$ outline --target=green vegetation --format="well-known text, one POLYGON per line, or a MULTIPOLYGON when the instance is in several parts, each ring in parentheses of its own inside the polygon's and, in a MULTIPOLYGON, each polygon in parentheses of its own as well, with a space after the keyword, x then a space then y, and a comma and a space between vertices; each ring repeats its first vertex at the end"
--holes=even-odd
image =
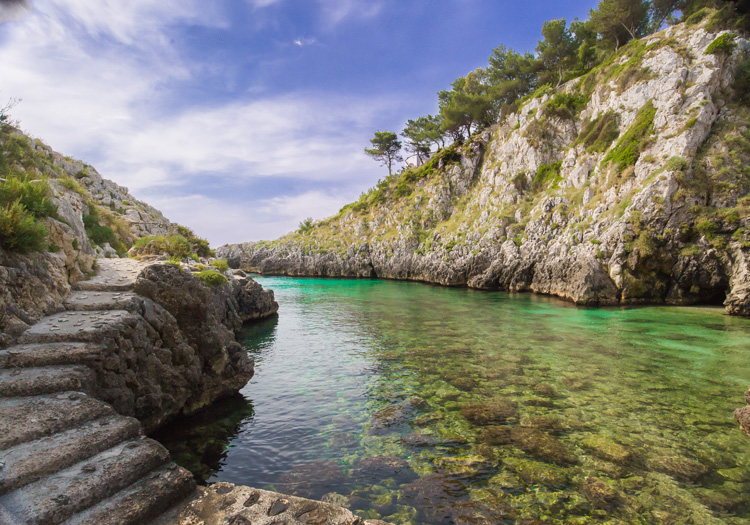
POLYGON ((558 162, 540 166, 536 175, 533 180, 531 186, 531 192, 537 192, 549 187, 556 188, 560 180, 561 180, 560 173, 562 162, 558 162))
POLYGON ((221 272, 225 272, 229 270, 229 268, 228 263, 226 259, 216 259, 210 263, 211 266, 221 272))
POLYGON ((97 245, 102 245, 108 243, 121 257, 126 255, 127 251, 133 240, 132 235, 126 222, 100 206, 92 203, 89 203, 89 213, 82 216, 83 222, 87 235, 92 242, 97 245))
POLYGON ((214 251, 210 247, 208 241, 197 236, 190 228, 180 225, 176 225, 175 231, 179 235, 185 238, 191 244, 191 251, 195 256, 204 258, 211 257, 215 255, 214 251))
POLYGON ((577 93, 558 93, 547 103, 544 110, 547 115, 560 118, 574 119, 579 111, 585 108, 588 102, 588 98, 586 95, 577 93))
POLYGON ((734 40, 734 35, 730 33, 723 33, 712 42, 706 49, 706 54, 726 55, 730 54, 736 48, 736 44, 734 40))
POLYGON ((143 237, 134 242, 131 252, 131 256, 136 258, 147 255, 166 255, 179 261, 190 259, 197 262, 200 257, 209 257, 214 256, 214 252, 208 246, 208 242, 204 239, 198 237, 188 228, 183 226, 177 225, 175 229, 176 233, 165 236, 161 235, 143 237))
POLYGON ((615 168, 617 173, 621 173, 624 169, 635 164, 653 132, 653 122, 656 112, 656 110, 651 100, 640 109, 631 125, 617 143, 604 158, 604 163, 611 163, 615 168))
POLYGON ((227 282, 228 280, 226 276, 213 270, 205 270, 194 274, 197 278, 204 282, 207 286, 216 287, 221 286, 227 282))
POLYGON ((575 144, 584 144, 589 152, 602 152, 607 150, 611 144, 619 135, 619 115, 613 111, 609 111, 603 114, 600 114, 593 120, 586 122, 577 139, 575 144))
POLYGON ((184 236, 177 234, 165 236, 158 235, 142 237, 135 242, 133 246, 132 256, 137 257, 145 255, 166 255, 170 257, 179 257, 181 261, 187 259, 192 252, 193 248, 189 241, 184 236))
POLYGON ((47 228, 35 217, 25 207, 19 200, 8 204, 0 204, 0 248, 13 252, 22 253, 37 251, 42 251, 46 246, 47 228))
POLYGON ((36 174, 34 160, 30 154, 32 150, 29 140, 25 137, 15 135, 7 124, 2 124, 0 131, 2 146, 0 150, 0 246, 5 250, 22 253, 45 250, 46 246, 45 241, 48 231, 43 222, 44 217, 54 217, 58 210, 50 198, 51 192, 47 179, 43 176, 36 174), (26 171, 19 169, 19 165, 23 167, 26 171))
POLYGON ((376 131, 374 136, 370 141, 373 148, 365 148, 365 153, 369 156, 378 161, 383 165, 387 167, 390 175, 392 174, 392 170, 394 163, 399 162, 403 160, 399 152, 401 148, 401 143, 395 133, 387 131, 376 131))

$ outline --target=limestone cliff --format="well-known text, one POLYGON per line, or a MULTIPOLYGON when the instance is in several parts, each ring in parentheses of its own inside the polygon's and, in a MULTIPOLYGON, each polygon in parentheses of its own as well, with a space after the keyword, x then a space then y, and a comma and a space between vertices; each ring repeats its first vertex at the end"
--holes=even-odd
POLYGON ((725 302, 729 313, 750 315, 749 279, 750 151, 750 110, 735 79, 738 68, 747 68, 749 42, 729 33, 730 44, 721 52, 712 52, 721 33, 708 31, 706 23, 689 26, 682 23, 623 47, 611 59, 556 91, 548 87, 523 100, 518 110, 468 141, 439 151, 425 165, 390 176, 336 215, 274 241, 224 246, 217 252, 232 264, 267 274, 376 277, 417 280, 478 288, 536 292, 560 296, 582 304, 668 303, 678 304, 725 302))

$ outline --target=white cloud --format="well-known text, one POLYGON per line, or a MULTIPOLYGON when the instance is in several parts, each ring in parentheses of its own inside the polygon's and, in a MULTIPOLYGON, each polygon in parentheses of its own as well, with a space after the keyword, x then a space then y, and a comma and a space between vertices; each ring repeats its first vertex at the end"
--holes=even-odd
MULTIPOLYGON (((241 100, 209 105, 169 106, 183 84, 201 74, 208 65, 182 60, 169 36, 174 24, 185 23, 222 26, 221 16, 202 11, 204 3, 193 0, 131 1, 37 0, 34 12, 19 22, 3 26, 5 32, 0 38, 0 91, 4 97, 20 97, 24 101, 13 110, 13 117, 20 119, 22 127, 63 153, 93 164, 102 175, 130 188, 136 196, 163 210, 168 217, 201 231, 214 243, 228 241, 227 227, 242 231, 246 226, 248 237, 232 237, 233 242, 251 238, 272 238, 294 228, 307 216, 320 218, 332 213, 357 194, 346 197, 324 189, 346 187, 358 193, 383 173, 362 151, 382 115, 401 113, 410 101, 385 97, 361 98, 322 93, 296 93, 269 97, 249 90, 241 100), (242 206, 227 204, 217 197, 200 197, 216 185, 247 187, 246 180, 258 177, 318 181, 323 189, 319 193, 295 194, 242 206), (167 190, 177 195, 194 194, 190 197, 169 197, 167 190), (198 180, 203 188, 189 188, 198 180)), ((281 195, 293 192, 268 179, 281 195)))
POLYGON ((212 246, 256 240, 271 240, 296 229, 301 221, 307 217, 320 218, 334 214, 351 199, 342 195, 316 191, 312 191, 297 195, 272 198, 256 202, 251 205, 228 204, 221 200, 200 195, 192 195, 176 198, 165 194, 152 196, 149 201, 167 215, 171 220, 188 225, 200 236, 210 239, 212 246))
POLYGON ((263 8, 277 3, 281 0, 249 0, 249 2, 253 7, 258 8, 263 8))
POLYGON ((301 47, 311 45, 317 42, 315 38, 299 38, 295 40, 294 39, 293 43, 298 46, 301 47))

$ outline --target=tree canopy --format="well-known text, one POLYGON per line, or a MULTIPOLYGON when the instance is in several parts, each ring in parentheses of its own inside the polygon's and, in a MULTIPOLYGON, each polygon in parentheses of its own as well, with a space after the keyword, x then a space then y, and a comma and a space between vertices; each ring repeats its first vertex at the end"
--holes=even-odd
POLYGON ((380 162, 382 166, 387 166, 390 176, 392 173, 393 163, 404 161, 400 154, 401 144, 396 133, 388 131, 376 131, 373 138, 370 141, 373 147, 371 148, 365 148, 365 153, 374 159, 380 162))

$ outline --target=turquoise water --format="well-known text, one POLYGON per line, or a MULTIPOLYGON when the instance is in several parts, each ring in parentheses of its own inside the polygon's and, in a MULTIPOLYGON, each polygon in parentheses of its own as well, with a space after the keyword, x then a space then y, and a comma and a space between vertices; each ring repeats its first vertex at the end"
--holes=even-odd
POLYGON ((722 309, 657 307, 622 309, 583 309, 551 298, 437 287, 424 284, 373 280, 298 279, 261 277, 257 281, 276 292, 280 316, 245 329, 245 345, 256 361, 256 375, 239 395, 156 436, 203 482, 226 481, 335 502, 352 508, 359 516, 403 523, 750 523, 750 444, 731 417, 750 379, 750 321, 726 316, 722 309))

